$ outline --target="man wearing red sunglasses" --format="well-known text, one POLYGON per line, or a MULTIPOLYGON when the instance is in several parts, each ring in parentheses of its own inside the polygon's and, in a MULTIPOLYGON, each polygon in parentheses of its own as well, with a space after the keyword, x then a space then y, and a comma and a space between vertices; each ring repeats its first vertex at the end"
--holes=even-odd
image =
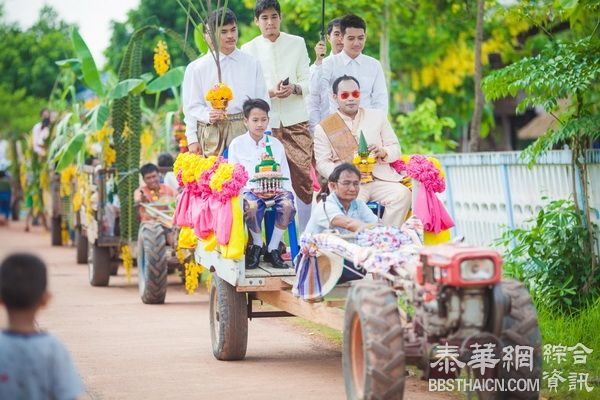
POLYGON ((400 144, 383 110, 360 107, 361 92, 358 80, 354 76, 343 75, 335 80, 332 85, 333 97, 337 105, 337 111, 316 125, 314 136, 314 148, 317 172, 324 177, 329 177, 336 166, 344 162, 351 162, 358 149, 358 142, 361 131, 366 139, 370 155, 377 159, 372 173, 374 181, 361 185, 358 199, 365 201, 376 201, 386 207, 382 220, 383 224, 398 226, 403 223, 409 210, 411 201, 411 192, 401 183, 402 177, 389 164, 399 159, 401 153, 400 144))

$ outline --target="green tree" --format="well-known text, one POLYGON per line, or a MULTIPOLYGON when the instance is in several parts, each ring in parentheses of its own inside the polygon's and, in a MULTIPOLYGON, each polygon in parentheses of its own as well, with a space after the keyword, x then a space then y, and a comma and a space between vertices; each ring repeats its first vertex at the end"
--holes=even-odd
POLYGON ((0 83, 13 90, 25 87, 27 95, 35 96, 39 98, 47 98, 52 90, 59 68, 55 63, 56 60, 67 58, 73 53, 68 38, 69 25, 60 19, 55 10, 49 6, 45 6, 41 9, 37 23, 24 31, 14 24, 8 24, 4 21, 0 22, 0 72, 0 83))

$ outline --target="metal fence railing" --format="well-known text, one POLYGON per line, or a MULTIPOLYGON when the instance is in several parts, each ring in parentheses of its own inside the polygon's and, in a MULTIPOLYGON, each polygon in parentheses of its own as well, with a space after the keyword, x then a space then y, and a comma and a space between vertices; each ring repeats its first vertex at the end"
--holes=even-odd
MULTIPOLYGON (((464 236, 468 243, 484 245, 488 245, 502 234, 506 227, 517 227, 525 225, 525 220, 538 213, 542 206, 552 200, 573 198, 570 150, 549 151, 530 170, 526 162, 520 159, 520 152, 506 152, 436 155, 445 169, 447 179, 447 190, 440 196, 456 223, 454 234, 464 236)), ((592 150, 585 153, 589 175, 587 184, 589 190, 593 221, 600 222, 600 150, 592 150)), ((580 189, 584 183, 579 176, 576 183, 580 189)), ((583 199, 580 195, 577 202, 582 205, 583 199)))

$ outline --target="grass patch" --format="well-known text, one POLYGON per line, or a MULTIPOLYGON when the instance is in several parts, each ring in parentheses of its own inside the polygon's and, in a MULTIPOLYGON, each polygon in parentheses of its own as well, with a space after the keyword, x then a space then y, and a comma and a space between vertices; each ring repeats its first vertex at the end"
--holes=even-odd
POLYGON ((314 333, 319 335, 327 340, 333 344, 341 346, 343 342, 343 333, 335 329, 324 326, 307 320, 302 318, 297 317, 290 320, 293 323, 314 333))
POLYGON ((559 384, 557 392, 547 390, 548 381, 542 378, 543 397, 549 399, 598 399, 600 395, 600 297, 592 306, 582 309, 579 313, 571 315, 561 315, 551 311, 540 304, 537 307, 539 324, 542 336, 543 345, 563 345, 569 347, 581 343, 594 351, 587 356, 587 363, 574 365, 571 352, 567 351, 566 360, 559 363, 555 360, 544 358, 543 370, 551 375, 555 369, 567 380, 559 384), (595 388, 589 393, 583 390, 569 391, 569 382, 568 378, 570 373, 589 373, 588 385, 595 388))

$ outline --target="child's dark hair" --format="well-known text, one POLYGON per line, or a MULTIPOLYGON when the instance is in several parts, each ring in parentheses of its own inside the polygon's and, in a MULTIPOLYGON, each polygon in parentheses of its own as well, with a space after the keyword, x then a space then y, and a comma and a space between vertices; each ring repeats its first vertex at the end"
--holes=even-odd
POLYGON ((159 154, 157 162, 159 167, 173 167, 174 161, 173 156, 169 153, 163 153, 159 154))
POLYGON ((257 0, 254 9, 255 18, 259 18, 260 14, 266 10, 270 8, 272 8, 276 11, 279 16, 281 16, 281 8, 279 2, 276 0, 257 0))
POLYGON ((333 83, 332 88, 333 93, 337 95, 338 93, 338 88, 340 83, 344 81, 347 81, 352 80, 357 84, 359 89, 360 89, 360 84, 358 80, 354 77, 352 76, 344 75, 335 79, 333 83))
MULTIPOLYGON (((356 166, 347 162, 338 165, 334 169, 328 178, 328 183, 337 183, 339 180, 342 173, 346 171, 354 173, 360 180, 361 174, 356 166)), ((321 189, 317 197, 318 201, 320 201, 322 194, 330 195, 330 191, 327 183, 326 185, 321 185, 321 189)))
POLYGON ((155 164, 151 163, 147 163, 140 168, 140 173, 142 177, 144 177, 148 174, 155 172, 157 172, 158 174, 159 170, 158 168, 155 164))
POLYGON ((346 32, 346 28, 352 28, 363 29, 366 34, 367 29, 365 21, 359 16, 353 14, 349 14, 341 18, 340 23, 340 30, 343 36, 346 32))
POLYGON ((231 24, 237 24, 237 19, 233 11, 228 8, 222 7, 218 9, 211 12, 207 19, 206 23, 203 27, 203 32, 207 33, 209 27, 215 33, 219 27, 231 24))
POLYGON ((268 115, 270 109, 269 105, 265 100, 257 98, 255 99, 248 98, 243 104, 242 108, 244 117, 248 118, 252 110, 256 108, 263 110, 268 115))
POLYGON ((38 305, 46 292, 47 286, 47 275, 46 266, 40 258, 34 255, 25 253, 17 253, 6 257, 0 266, 0 299, 5 305, 8 310, 23 310, 30 309, 38 305))

